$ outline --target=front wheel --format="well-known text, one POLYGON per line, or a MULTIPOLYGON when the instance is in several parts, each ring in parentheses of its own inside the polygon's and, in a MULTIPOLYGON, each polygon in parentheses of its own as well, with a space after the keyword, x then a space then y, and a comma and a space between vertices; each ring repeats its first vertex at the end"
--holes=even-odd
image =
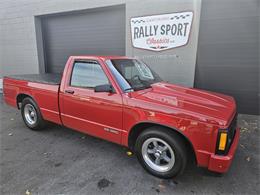
POLYGON ((166 128, 160 127, 152 127, 147 129, 138 136, 135 146, 135 151, 137 155, 138 160, 147 171, 153 175, 162 178, 171 178, 176 176, 183 172, 186 166, 187 162, 187 155, 186 148, 185 144, 180 136, 176 133, 166 128))

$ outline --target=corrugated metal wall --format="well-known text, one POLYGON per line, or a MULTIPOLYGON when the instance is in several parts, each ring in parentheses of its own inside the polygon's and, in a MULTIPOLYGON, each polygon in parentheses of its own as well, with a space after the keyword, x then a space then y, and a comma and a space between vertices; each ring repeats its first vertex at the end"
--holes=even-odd
POLYGON ((69 56, 74 55, 125 55, 125 6, 115 6, 111 7, 92 9, 86 11, 67 13, 63 13, 62 15, 48 16, 42 18, 42 32, 44 43, 44 47, 46 72, 55 73, 59 73, 63 71, 66 62, 69 56))
POLYGON ((234 96, 237 102, 239 112, 253 114, 259 114, 259 57, 259 1, 255 0, 221 0, 217 1, 213 0, 204 0, 202 3, 200 28, 196 68, 195 87, 220 92, 234 96))

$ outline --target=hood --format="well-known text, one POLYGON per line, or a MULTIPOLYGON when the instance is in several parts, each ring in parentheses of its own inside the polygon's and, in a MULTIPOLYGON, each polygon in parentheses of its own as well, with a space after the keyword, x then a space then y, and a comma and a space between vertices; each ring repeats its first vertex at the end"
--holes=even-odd
POLYGON ((204 122, 217 124, 223 126, 227 126, 232 119, 236 111, 236 107, 234 98, 229 96, 197 89, 179 86, 172 84, 160 82, 152 85, 152 88, 138 92, 135 98, 149 102, 158 105, 158 104, 162 107, 170 108, 174 114, 180 117, 193 117, 193 118, 204 122))

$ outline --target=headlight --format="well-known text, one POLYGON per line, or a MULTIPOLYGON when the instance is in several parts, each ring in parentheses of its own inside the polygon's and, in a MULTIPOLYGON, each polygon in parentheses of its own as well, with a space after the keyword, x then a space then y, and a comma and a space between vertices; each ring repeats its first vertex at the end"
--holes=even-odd
POLYGON ((227 140, 227 132, 221 132, 220 134, 219 143, 218 150, 223 151, 225 151, 227 140))
POLYGON ((218 132, 217 142, 216 147, 216 154, 223 155, 225 155, 227 153, 228 147, 228 138, 229 140, 228 130, 226 129, 220 129, 218 132))
POLYGON ((231 146, 236 133, 237 117, 237 115, 235 115, 228 128, 226 129, 219 129, 218 132, 217 140, 216 145, 216 154, 223 155, 227 155, 230 147, 231 146))

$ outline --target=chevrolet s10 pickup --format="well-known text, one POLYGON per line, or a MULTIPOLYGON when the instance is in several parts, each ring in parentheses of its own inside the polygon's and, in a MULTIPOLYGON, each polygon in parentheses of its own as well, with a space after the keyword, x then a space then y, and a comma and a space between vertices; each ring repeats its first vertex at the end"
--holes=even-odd
POLYGON ((183 172, 188 161, 193 159, 199 167, 205 167, 209 170, 220 173, 226 172, 230 166, 238 144, 240 133, 236 126, 237 114, 235 101, 232 97, 221 94, 176 85, 165 82, 147 65, 138 59, 120 56, 70 56, 66 64, 62 75, 56 74, 41 74, 6 76, 3 81, 3 95, 6 103, 21 110, 21 114, 26 126, 33 130, 43 129, 47 120, 99 138, 125 146, 135 153, 140 163, 149 173, 161 178, 169 178, 177 176, 183 172))

